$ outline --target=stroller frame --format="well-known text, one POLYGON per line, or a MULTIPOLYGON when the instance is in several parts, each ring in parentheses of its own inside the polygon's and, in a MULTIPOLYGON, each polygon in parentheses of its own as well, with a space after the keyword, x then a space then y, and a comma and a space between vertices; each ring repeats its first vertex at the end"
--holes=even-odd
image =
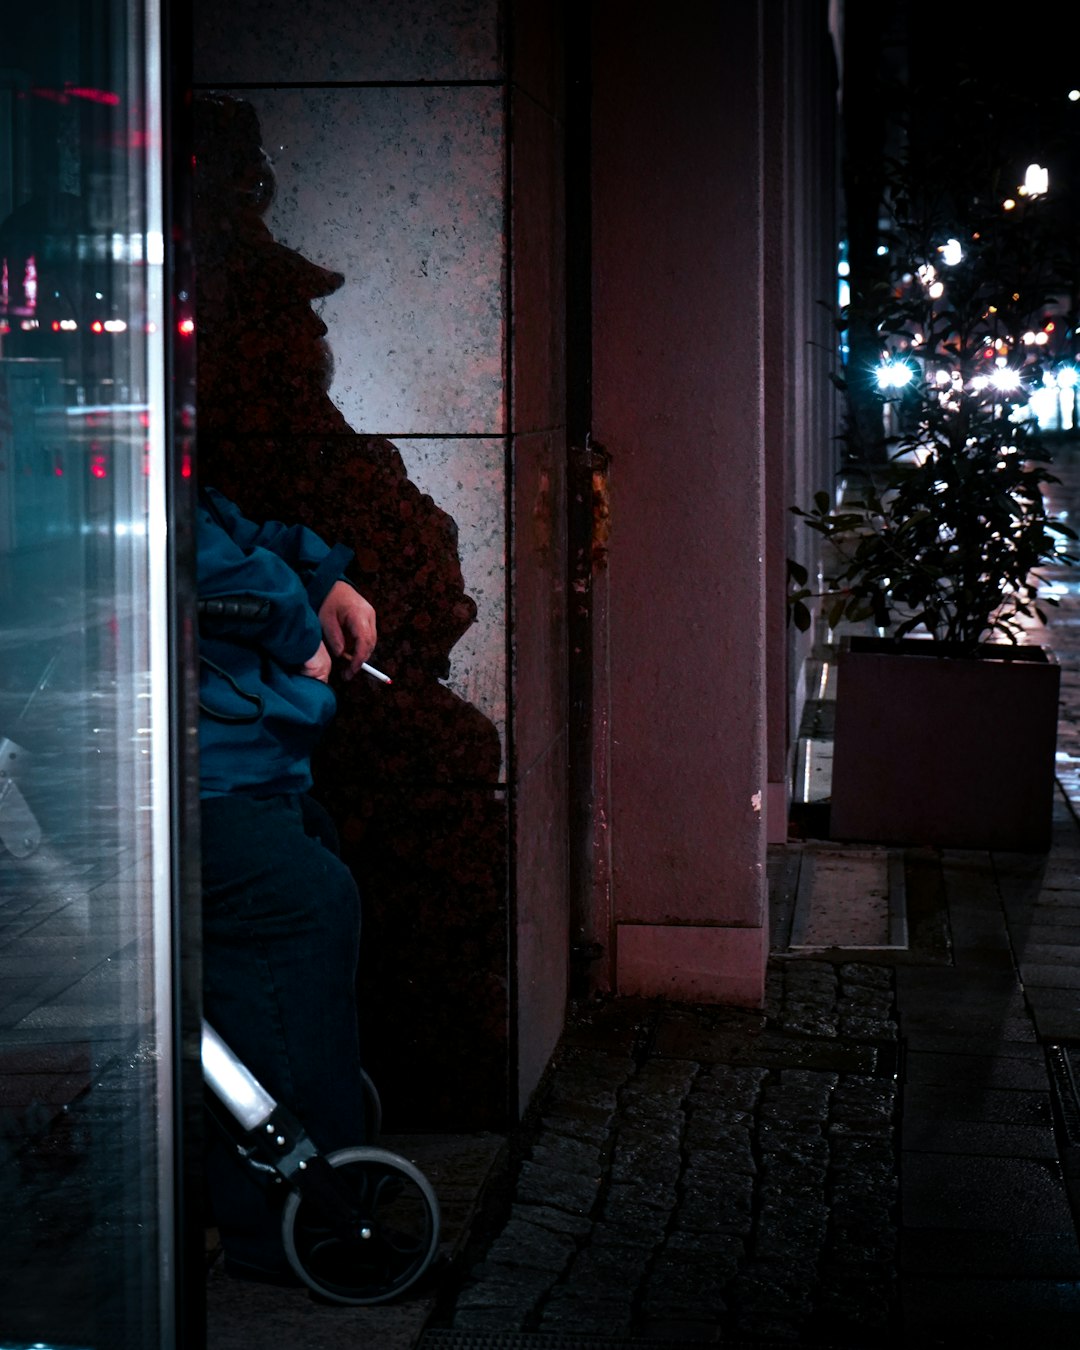
MULTIPOLYGON (((438 1251, 441 1217, 437 1198, 426 1176, 410 1160, 388 1150, 362 1144, 322 1154, 296 1119, 274 1099, 205 1019, 202 1025, 201 1055, 204 1079, 220 1109, 210 1111, 248 1167, 270 1185, 281 1185, 289 1190, 282 1209, 282 1242, 289 1265, 306 1285, 326 1301, 350 1305, 373 1305, 394 1299, 422 1278, 438 1251)), ((376 1130, 380 1113, 378 1094, 365 1074, 365 1089, 376 1130)))

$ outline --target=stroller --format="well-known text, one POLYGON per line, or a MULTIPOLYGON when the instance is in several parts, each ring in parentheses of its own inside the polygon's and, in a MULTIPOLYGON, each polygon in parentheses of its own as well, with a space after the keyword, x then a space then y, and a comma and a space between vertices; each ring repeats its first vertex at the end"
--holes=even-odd
MULTIPOLYGON (((282 1239, 288 1262, 301 1280, 321 1298, 336 1304, 365 1305, 388 1302, 415 1284, 430 1267, 439 1246, 440 1216, 438 1201, 426 1176, 408 1159, 376 1146, 358 1145, 322 1155, 293 1116, 277 1103, 206 1021, 202 1022, 201 1057, 209 1112, 247 1165, 269 1185, 283 1186, 287 1192, 282 1213, 282 1239)), ((42 844, 42 829, 17 781, 30 756, 11 736, 0 736, 0 846, 18 860, 32 856, 42 844)), ((382 1110, 374 1085, 364 1076, 368 1138, 377 1138, 382 1110)), ((37 693, 46 686, 56 661, 50 663, 16 722, 20 723, 37 693)))
MULTIPOLYGON (((204 1079, 211 1091, 211 1113, 249 1167, 273 1185, 284 1185, 288 1191, 282 1213, 282 1239, 288 1262, 300 1279, 322 1298, 338 1304, 365 1305, 388 1302, 416 1283, 429 1268, 438 1248, 440 1224, 438 1200, 425 1175, 406 1158, 378 1147, 357 1145, 321 1155, 296 1119, 275 1101, 205 1020, 202 1026, 201 1055, 204 1079)), ((381 1112, 377 1091, 365 1074, 365 1090, 372 1135, 377 1135, 381 1112)))

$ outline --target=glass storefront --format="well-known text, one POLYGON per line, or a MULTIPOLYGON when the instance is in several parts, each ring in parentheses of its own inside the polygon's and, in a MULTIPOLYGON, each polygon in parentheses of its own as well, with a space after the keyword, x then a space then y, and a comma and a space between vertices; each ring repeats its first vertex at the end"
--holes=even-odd
POLYGON ((176 896, 170 706, 174 701, 170 536, 169 333, 175 320, 168 296, 159 9, 140 0, 35 0, 0 15, 0 1215, 0 1346, 165 1348, 177 1344, 177 1131, 176 896))

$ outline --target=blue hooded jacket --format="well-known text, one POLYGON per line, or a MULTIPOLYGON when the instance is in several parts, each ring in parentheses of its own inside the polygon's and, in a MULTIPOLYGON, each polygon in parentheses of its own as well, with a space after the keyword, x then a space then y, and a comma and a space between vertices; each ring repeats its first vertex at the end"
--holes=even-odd
POLYGON ((231 502, 210 487, 200 490, 197 511, 197 584, 201 611, 210 611, 212 617, 200 618, 199 736, 201 793, 205 796, 240 792, 260 796, 305 792, 311 787, 310 757, 321 734, 334 715, 337 698, 325 683, 300 673, 301 666, 315 654, 323 638, 317 612, 353 553, 343 546, 330 547, 304 526, 269 522, 258 525, 245 518, 231 502))

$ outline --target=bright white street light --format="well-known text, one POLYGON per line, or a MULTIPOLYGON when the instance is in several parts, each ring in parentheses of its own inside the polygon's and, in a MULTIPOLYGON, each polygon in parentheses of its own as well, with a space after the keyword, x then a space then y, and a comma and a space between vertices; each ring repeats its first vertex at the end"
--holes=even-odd
POLYGON ((883 362, 877 369, 876 374, 878 387, 883 390, 904 388, 914 377, 914 372, 910 366, 903 362, 890 362, 883 362))
POLYGON ((1030 164, 1026 170, 1024 182, 1024 188, 1026 195, 1031 196, 1044 195, 1048 190, 1048 169, 1037 164, 1030 164))
POLYGON ((1003 392, 1008 392, 1019 388, 1021 384, 1020 378, 1016 371, 1006 365, 995 370, 990 377, 990 381, 995 388, 1003 392))

